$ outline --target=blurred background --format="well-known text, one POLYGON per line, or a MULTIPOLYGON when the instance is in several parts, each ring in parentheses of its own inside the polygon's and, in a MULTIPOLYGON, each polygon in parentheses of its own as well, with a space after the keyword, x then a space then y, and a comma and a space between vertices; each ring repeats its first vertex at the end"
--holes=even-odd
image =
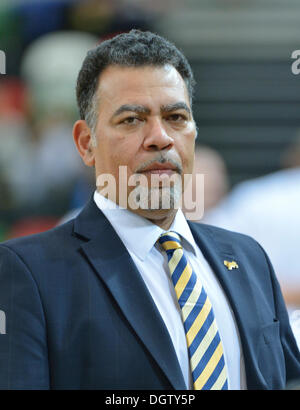
POLYGON ((300 76, 292 73, 292 52, 300 48, 300 4, 298 0, 104 0, 0 0, 0 49, 6 53, 6 74, 0 74, 0 241, 49 229, 67 218, 83 206, 94 189, 93 172, 83 166, 72 141, 72 126, 78 115, 75 100, 75 84, 77 75, 86 52, 103 40, 130 29, 152 30, 174 42, 188 57, 193 69, 197 83, 193 109, 198 131, 195 172, 205 173, 205 213, 200 222, 209 223, 251 235, 261 243, 269 254, 280 282, 289 311, 293 328, 300 344, 300 265, 298 260, 300 221, 300 76))

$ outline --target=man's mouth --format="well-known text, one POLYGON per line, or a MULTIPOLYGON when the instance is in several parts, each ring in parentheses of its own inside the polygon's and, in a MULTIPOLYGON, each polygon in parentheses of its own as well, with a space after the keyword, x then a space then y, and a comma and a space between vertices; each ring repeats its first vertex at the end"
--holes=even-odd
POLYGON ((173 164, 169 162, 162 163, 156 162, 154 162, 148 166, 138 172, 145 174, 152 174, 161 175, 165 174, 167 175, 171 175, 175 173, 179 173, 180 172, 178 168, 173 164))

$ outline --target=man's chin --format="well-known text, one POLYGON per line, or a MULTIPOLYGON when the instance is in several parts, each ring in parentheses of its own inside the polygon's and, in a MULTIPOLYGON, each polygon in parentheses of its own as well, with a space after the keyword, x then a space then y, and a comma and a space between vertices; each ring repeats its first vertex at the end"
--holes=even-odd
POLYGON ((178 209, 181 205, 181 186, 171 187, 165 187, 153 188, 149 189, 141 186, 139 186, 130 193, 128 197, 128 205, 130 209, 138 209, 147 211, 151 212, 160 211, 164 211, 167 213, 171 210, 178 209))
POLYGON ((144 192, 144 198, 143 195, 136 197, 137 202, 133 201, 132 204, 130 200, 128 201, 129 209, 140 216, 145 218, 167 230, 170 225, 171 225, 178 210, 181 206, 181 200, 180 190, 168 189, 160 189, 148 191, 148 196, 144 192), (132 207, 129 205, 133 205, 132 207))
POLYGON ((149 209, 145 210, 146 209, 139 209, 131 210, 131 211, 144 218, 149 220, 158 225, 162 225, 159 223, 168 220, 170 220, 170 225, 173 220, 178 210, 179 209, 154 209, 153 210, 149 209))

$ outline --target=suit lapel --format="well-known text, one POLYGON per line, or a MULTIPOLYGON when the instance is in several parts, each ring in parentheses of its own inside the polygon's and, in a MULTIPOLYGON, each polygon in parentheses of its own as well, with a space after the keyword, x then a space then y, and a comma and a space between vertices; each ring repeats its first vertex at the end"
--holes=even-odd
POLYGON ((201 224, 188 222, 195 240, 219 281, 227 297, 235 317, 238 327, 244 355, 248 388, 254 382, 253 377, 258 378, 255 382, 264 385, 266 384, 260 375, 260 371, 257 368, 255 357, 257 356, 257 341, 259 337, 259 326, 260 320, 255 301, 255 296, 252 290, 251 279, 245 265, 246 259, 241 255, 235 254, 231 245, 228 241, 229 236, 220 234, 216 235, 210 226, 201 224), (236 261, 238 265, 238 269, 229 270, 224 264, 224 260, 236 261))
POLYGON ((140 339, 167 377, 175 389, 185 389, 186 387, 171 339, 165 325, 139 272, 122 242, 108 221, 92 200, 75 220, 74 225, 75 233, 89 240, 82 244, 81 248, 96 272, 107 287, 118 304, 124 315, 140 339))

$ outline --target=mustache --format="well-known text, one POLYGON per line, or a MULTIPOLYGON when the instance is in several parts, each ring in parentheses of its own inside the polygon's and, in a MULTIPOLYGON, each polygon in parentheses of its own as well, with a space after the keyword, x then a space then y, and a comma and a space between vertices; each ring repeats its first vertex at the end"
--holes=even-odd
POLYGON ((173 158, 168 154, 158 154, 160 155, 155 157, 150 160, 146 161, 140 165, 139 166, 139 167, 135 169, 134 173, 139 173, 143 172, 146 168, 150 166, 154 163, 158 163, 162 164, 166 163, 170 163, 175 167, 175 171, 181 175, 183 171, 182 164, 181 166, 181 161, 173 158))

